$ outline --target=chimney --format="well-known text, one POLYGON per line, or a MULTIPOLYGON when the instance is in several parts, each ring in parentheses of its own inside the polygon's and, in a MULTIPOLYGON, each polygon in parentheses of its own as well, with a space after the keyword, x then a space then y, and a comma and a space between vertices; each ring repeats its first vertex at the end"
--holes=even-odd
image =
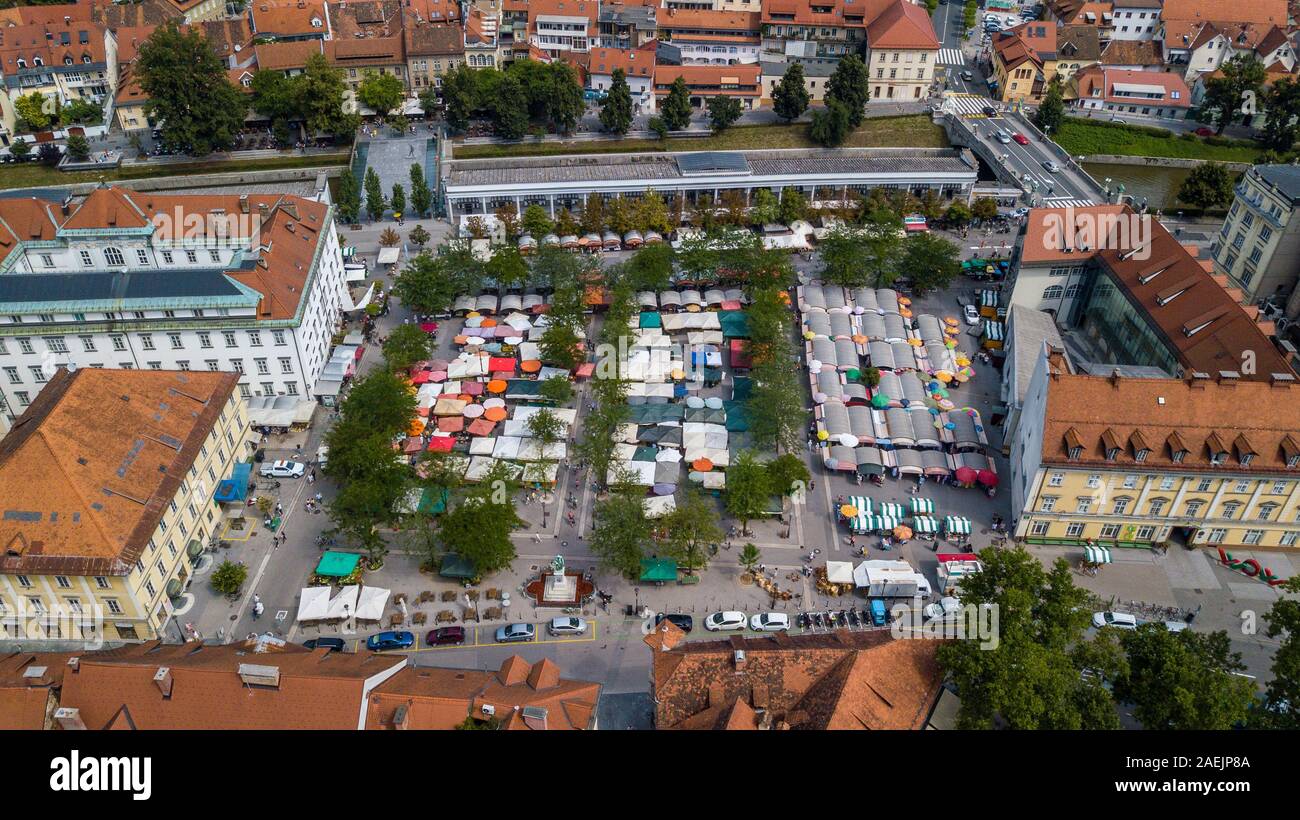
POLYGON ((1113 387, 1118 388, 1122 380, 1120 369, 1117 367, 1112 370, 1109 380, 1113 387))
POLYGON ((1231 389, 1234 388, 1240 379, 1240 375, 1237 371, 1225 370, 1221 370, 1218 374, 1218 384, 1222 387, 1231 389))
POLYGON ((25 668, 22 675, 25 684, 30 687, 43 686, 49 686, 53 681, 47 666, 40 666, 32 665, 25 668))
POLYGON ((240 195, 239 200, 239 208, 241 213, 245 214, 249 214, 249 205, 248 196, 246 195, 240 195))
POLYGON ((409 708, 406 704, 400 706, 395 710, 392 721, 394 729, 405 730, 409 729, 409 708))
POLYGON ((525 723, 530 729, 544 731, 548 729, 547 721, 548 711, 546 707, 527 706, 522 709, 522 717, 525 723))
POLYGON ((1204 390, 1206 385, 1210 380, 1209 374, 1201 371, 1192 371, 1187 381, 1190 389, 1197 390, 1204 390))
POLYGON ((745 650, 737 649, 733 651, 733 656, 734 666, 737 673, 742 673, 745 671, 747 662, 745 650))
POLYGON ((162 694, 164 698, 170 698, 172 692, 173 680, 169 667, 159 667, 154 675, 153 680, 162 694))
POLYGON ((79 656, 73 656, 68 659, 67 664, 68 670, 76 674, 79 670, 79 656))
POLYGON ((80 715, 79 709, 70 707, 61 707, 54 711, 53 717, 62 730, 86 730, 87 728, 80 715))

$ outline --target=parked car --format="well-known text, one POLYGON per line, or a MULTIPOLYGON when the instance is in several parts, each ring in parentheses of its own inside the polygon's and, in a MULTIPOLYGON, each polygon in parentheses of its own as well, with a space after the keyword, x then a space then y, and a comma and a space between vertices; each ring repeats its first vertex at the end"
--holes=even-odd
POLYGON ((1198 136, 1204 137, 1215 136, 1215 131, 1208 127, 1203 126, 1197 128, 1193 133, 1198 136))
POLYGON ((987 117, 997 117, 999 112, 998 113, 997 109, 991 106, 986 106, 982 108, 982 113, 987 117))
POLYGON ((535 626, 530 623, 516 623, 506 625, 497 629, 494 638, 497 643, 530 642, 535 641, 535 626))
POLYGON ((328 459, 329 449, 328 445, 323 444, 318 447, 316 455, 316 460, 319 467, 323 470, 325 469, 328 463, 328 459))
POLYGON ((1000 130, 995 133, 995 139, 1001 144, 1007 144, 1011 142, 1011 136, 1004 130, 1000 130))
POLYGON ((750 628, 755 631, 764 632, 775 632, 788 630, 790 625, 789 617, 786 613, 774 612, 755 614, 750 619, 750 628))
POLYGON ((548 633, 553 636, 576 635, 582 635, 586 633, 587 629, 587 623, 584 619, 576 617, 566 616, 554 618, 548 623, 548 633))
POLYGON ((1136 629, 1138 625, 1137 619, 1132 614, 1110 611, 1093 613, 1092 622, 1095 627, 1100 628, 1107 626, 1112 626, 1121 629, 1136 629))
POLYGON ((689 633, 693 630, 693 620, 692 616, 679 613, 658 613, 655 617, 655 625, 657 626, 665 620, 672 623, 684 632, 689 633))
POLYGON ((1023 134, 1019 132, 1016 132, 1011 135, 1011 139, 1020 145, 1029 145, 1029 139, 1023 134))
POLYGON ((1042 164, 1045 170, 1046 170, 1050 173, 1057 173, 1061 170, 1061 166, 1051 160, 1045 160, 1042 164))
POLYGON ((971 304, 967 304, 963 309, 963 314, 966 324, 973 326, 980 324, 980 316, 977 308, 971 304))
POLYGON ((304 475, 306 469, 304 464, 297 462, 282 460, 278 460, 270 463, 264 463, 258 473, 265 478, 299 478, 304 475))
POLYGON ((415 635, 408 631, 385 631, 369 637, 366 643, 368 649, 372 651, 379 651, 399 649, 409 649, 415 645, 415 635))
POLYGON ((723 611, 712 614, 706 618, 704 624, 706 629, 712 631, 725 631, 744 630, 747 620, 745 613, 736 611, 723 611))
POLYGON ((1109 118, 1109 122, 1122 123, 1126 124, 1126 120, 1121 117, 1117 116, 1112 116, 1109 118))
POLYGON ((426 637, 426 644, 430 646, 463 645, 466 639, 466 629, 461 626, 450 626, 431 630, 426 637))
POLYGON ((949 596, 943 598, 937 603, 928 604, 923 610, 923 614, 927 619, 946 618, 956 613, 960 608, 960 604, 959 599, 949 596))
POLYGON ((969 70, 965 70, 961 72, 960 76, 962 80, 969 82, 974 80, 973 72, 969 70))
POLYGON ((346 647, 346 643, 342 638, 332 637, 321 637, 308 640, 304 642, 303 647, 310 649, 326 649, 332 652, 343 652, 346 647))
POLYGON ((1021 218, 1027 216, 1031 209, 1027 207, 1019 207, 1012 212, 1012 216, 1017 218, 1021 218))
POLYGON ((888 618, 884 601, 879 598, 872 598, 870 601, 870 612, 872 625, 878 627, 886 626, 888 618))

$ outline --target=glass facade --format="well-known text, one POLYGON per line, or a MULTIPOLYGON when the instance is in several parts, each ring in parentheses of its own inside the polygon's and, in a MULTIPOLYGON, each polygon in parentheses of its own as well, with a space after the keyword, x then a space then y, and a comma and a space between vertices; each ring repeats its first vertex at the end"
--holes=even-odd
POLYGON ((1094 265, 1089 268, 1080 286, 1080 297, 1074 301, 1067 321, 1092 347, 1094 361, 1116 364, 1159 367, 1174 378, 1182 372, 1179 363, 1161 335, 1150 326, 1145 315, 1133 306, 1122 290, 1101 266, 1094 265))

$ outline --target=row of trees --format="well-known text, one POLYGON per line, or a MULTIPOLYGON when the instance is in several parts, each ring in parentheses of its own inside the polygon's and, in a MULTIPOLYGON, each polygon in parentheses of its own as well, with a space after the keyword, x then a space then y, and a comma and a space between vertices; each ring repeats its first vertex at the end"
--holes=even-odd
MULTIPOLYGON (((364 179, 365 209, 371 221, 382 219, 385 213, 391 209, 394 219, 401 220, 409 207, 415 218, 422 218, 429 214, 434 204, 433 193, 427 182, 423 168, 419 163, 413 163, 410 167, 408 176, 410 185, 409 198, 406 187, 397 182, 393 186, 389 197, 385 197, 378 175, 374 168, 368 168, 364 179)), ((359 219, 362 202, 362 193, 353 174, 349 172, 340 176, 337 201, 340 216, 349 223, 356 223, 359 219)))
POLYGON ((945 288, 957 278, 961 270, 957 246, 937 234, 926 233, 910 236, 901 235, 902 222, 893 212, 879 211, 872 214, 864 227, 838 226, 827 234, 819 244, 822 263, 822 279, 846 287, 888 287, 901 276, 906 276, 918 295, 945 288))
MULTIPOLYGON (((868 69, 858 55, 849 55, 840 60, 827 84, 824 98, 825 108, 813 113, 811 137, 822 145, 840 146, 852 131, 861 124, 869 97, 868 69)), ((791 62, 773 91, 773 104, 775 113, 787 122, 799 118, 808 108, 811 99, 806 87, 805 73, 801 63, 791 62)))
POLYGON ((14 99, 14 109, 17 116, 16 130, 20 132, 37 131, 74 125, 95 124, 101 123, 103 118, 103 108, 88 100, 74 99, 66 105, 60 105, 57 98, 46 97, 38 92, 32 92, 14 99))
MULTIPOLYGON (((1120 729, 1118 703, 1150 730, 1222 730, 1246 727, 1300 729, 1300 714, 1293 706, 1300 694, 1300 603, 1293 599, 1279 599, 1265 616, 1268 636, 1282 639, 1273 659, 1273 677, 1261 702, 1256 702, 1253 681, 1238 674, 1246 668, 1224 632, 1170 632, 1158 623, 1123 632, 1106 628, 1089 638, 1089 593, 1075 586, 1068 563, 1060 558, 1048 569, 1022 548, 983 551, 984 571, 962 582, 962 604, 997 607, 998 635, 994 643, 976 638, 946 642, 938 651, 938 660, 962 693, 958 722, 962 728, 1063 729, 1120 729)), ((1300 591, 1300 583, 1292 578, 1289 591, 1300 591)))
MULTIPOLYGON (((546 64, 526 59, 513 62, 504 70, 493 68, 473 68, 463 64, 443 77, 442 96, 446 121, 454 130, 465 131, 472 117, 481 116, 489 120, 496 135, 505 139, 520 139, 527 133, 534 122, 539 129, 548 126, 566 134, 575 128, 584 110, 583 90, 571 66, 561 61, 546 64)), ((422 94, 421 102, 427 112, 437 104, 437 91, 431 87, 422 94)))
POLYGON ((1281 78, 1266 86, 1265 66, 1251 53, 1235 55, 1221 66, 1217 76, 1206 81, 1206 93, 1201 111, 1217 124, 1217 133, 1221 135, 1226 127, 1238 121, 1245 121, 1258 114, 1265 113, 1267 118, 1259 138, 1266 149, 1282 152, 1291 151, 1300 137, 1300 84, 1292 77, 1281 78))
MULTIPOLYGON (((288 136, 288 122, 301 122, 310 133, 328 133, 338 135, 351 135, 360 124, 360 116, 356 114, 344 114, 343 106, 347 88, 342 70, 330 66, 324 55, 314 54, 307 59, 303 73, 290 77, 278 71, 259 71, 254 74, 252 82, 253 97, 252 106, 255 111, 272 122, 273 129, 283 137, 288 136)), ((371 80, 368 76, 361 86, 363 91, 371 80)), ((400 102, 401 84, 398 80, 398 93, 400 102)))

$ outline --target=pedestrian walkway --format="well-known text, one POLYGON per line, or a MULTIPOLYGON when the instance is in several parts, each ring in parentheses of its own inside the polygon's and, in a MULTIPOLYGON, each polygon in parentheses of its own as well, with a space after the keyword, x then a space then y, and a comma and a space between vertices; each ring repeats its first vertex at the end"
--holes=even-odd
POLYGON ((966 65, 966 61, 960 48, 941 48, 939 55, 939 60, 940 64, 950 66, 962 66, 966 65))
POLYGON ((1087 207, 1095 204, 1091 200, 1082 198, 1062 197, 1048 197, 1043 200, 1044 207, 1087 207))
POLYGON ((989 99, 978 95, 957 93, 949 95, 945 103, 946 108, 967 118, 987 118, 983 109, 991 104, 989 99))

